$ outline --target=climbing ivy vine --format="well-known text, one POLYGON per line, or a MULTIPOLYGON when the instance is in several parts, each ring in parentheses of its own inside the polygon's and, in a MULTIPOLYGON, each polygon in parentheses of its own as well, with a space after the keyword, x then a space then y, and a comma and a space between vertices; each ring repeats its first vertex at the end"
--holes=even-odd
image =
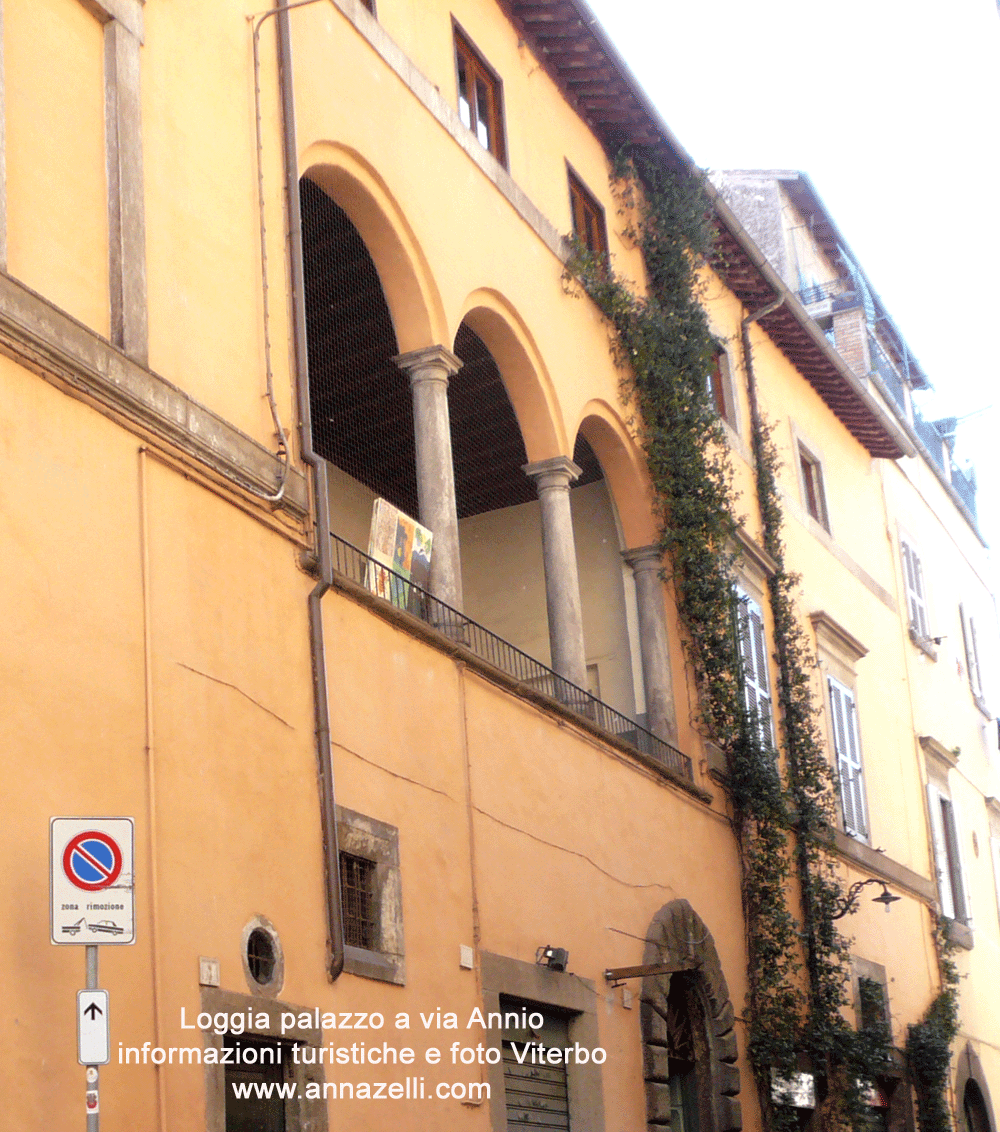
POLYGON ((741 684, 733 584, 738 528, 733 472, 723 428, 705 386, 718 345, 709 328, 703 303, 702 265, 713 261, 715 238, 710 204, 700 183, 688 174, 672 172, 639 149, 618 160, 613 185, 626 225, 625 236, 642 252, 648 286, 642 295, 612 271, 610 263, 577 245, 566 274, 595 301, 613 328, 612 344, 623 375, 623 399, 633 407, 654 490, 666 579, 672 587, 685 632, 685 647, 698 691, 698 723, 725 756, 733 826, 740 854, 748 956, 748 1051, 767 1125, 777 1129, 796 1124, 794 1109, 772 1104, 771 1072, 787 1078, 804 1054, 829 1085, 823 1111, 828 1128, 868 1129, 864 1082, 881 1075, 891 1057, 888 1026, 877 1023, 854 1030, 841 1016, 849 984, 848 943, 835 924, 849 908, 828 850, 833 827, 835 783, 818 729, 810 643, 796 607, 797 577, 786 570, 777 487, 778 456, 752 395, 756 494, 764 531, 764 547, 778 566, 769 583, 778 674, 783 764, 745 705, 741 684), (798 887, 801 920, 788 896, 798 887))
POLYGON ((951 1132, 951 1119, 948 1097, 950 1077, 951 1046, 958 1032, 958 994, 959 974, 953 959, 955 944, 950 938, 945 924, 938 919, 935 926, 935 940, 942 990, 932 1002, 920 1022, 910 1026, 905 1049, 908 1065, 916 1086, 919 1132, 951 1132))

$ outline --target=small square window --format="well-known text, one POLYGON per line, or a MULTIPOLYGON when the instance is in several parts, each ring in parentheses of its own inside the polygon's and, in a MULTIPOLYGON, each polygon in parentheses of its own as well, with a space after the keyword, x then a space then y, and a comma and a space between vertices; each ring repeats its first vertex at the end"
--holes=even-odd
POLYGON ((502 164, 506 165, 502 108, 502 90, 500 81, 463 35, 456 30, 455 39, 459 115, 463 124, 473 132, 482 146, 490 152, 502 164))
POLYGON ((799 462, 803 500, 809 515, 828 531, 829 525, 823 483, 822 468, 819 460, 800 444, 799 449, 799 462))
POLYGON ((570 198, 574 236, 594 256, 607 257, 608 247, 604 211, 594 197, 571 171, 569 177, 570 198))
POLYGON ((340 855, 341 886, 345 944, 369 950, 378 950, 378 924, 376 916, 376 867, 375 862, 342 851, 340 855))
POLYGON ((405 984, 405 965, 400 860, 397 828, 338 805, 339 875, 345 948, 344 970, 349 973, 401 985, 405 984))

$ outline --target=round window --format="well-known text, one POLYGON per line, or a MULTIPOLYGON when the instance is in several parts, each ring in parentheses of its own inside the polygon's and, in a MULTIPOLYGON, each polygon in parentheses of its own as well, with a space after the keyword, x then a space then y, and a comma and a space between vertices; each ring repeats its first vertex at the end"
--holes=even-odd
POLYGON ((283 957, 279 938, 273 926, 263 917, 257 916, 243 930, 243 959, 244 973, 251 990, 270 996, 277 994, 283 982, 283 957))

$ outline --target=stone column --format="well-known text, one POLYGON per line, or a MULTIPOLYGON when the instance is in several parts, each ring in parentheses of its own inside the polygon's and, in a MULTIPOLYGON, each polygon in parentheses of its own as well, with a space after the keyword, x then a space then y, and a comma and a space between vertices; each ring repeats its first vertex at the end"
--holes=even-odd
POLYGON ((622 556, 632 569, 636 588, 641 658, 645 690, 648 729, 667 742, 675 742, 677 737, 676 716, 674 707, 668 637, 663 588, 659 574, 662 564, 662 554, 657 546, 646 546, 624 551, 622 556))
POLYGON ((448 379, 460 369, 463 363, 443 346, 432 346, 398 356, 393 360, 410 378, 413 401, 419 521, 433 532, 430 588, 435 597, 457 609, 463 606, 458 526, 447 392, 448 379))
POLYGON ((535 483, 540 502, 545 581, 552 668, 560 675, 583 689, 587 689, 587 679, 579 580, 569 495, 570 483, 579 477, 582 470, 564 455, 526 465, 523 470, 535 483))

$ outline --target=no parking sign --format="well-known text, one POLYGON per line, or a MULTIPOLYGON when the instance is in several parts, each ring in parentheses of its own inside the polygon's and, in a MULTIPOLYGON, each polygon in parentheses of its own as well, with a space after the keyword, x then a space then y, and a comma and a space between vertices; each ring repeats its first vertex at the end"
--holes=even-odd
POLYGON ((134 827, 132 818, 51 818, 50 826, 51 941, 55 944, 95 945, 130 944, 134 942, 134 827))

